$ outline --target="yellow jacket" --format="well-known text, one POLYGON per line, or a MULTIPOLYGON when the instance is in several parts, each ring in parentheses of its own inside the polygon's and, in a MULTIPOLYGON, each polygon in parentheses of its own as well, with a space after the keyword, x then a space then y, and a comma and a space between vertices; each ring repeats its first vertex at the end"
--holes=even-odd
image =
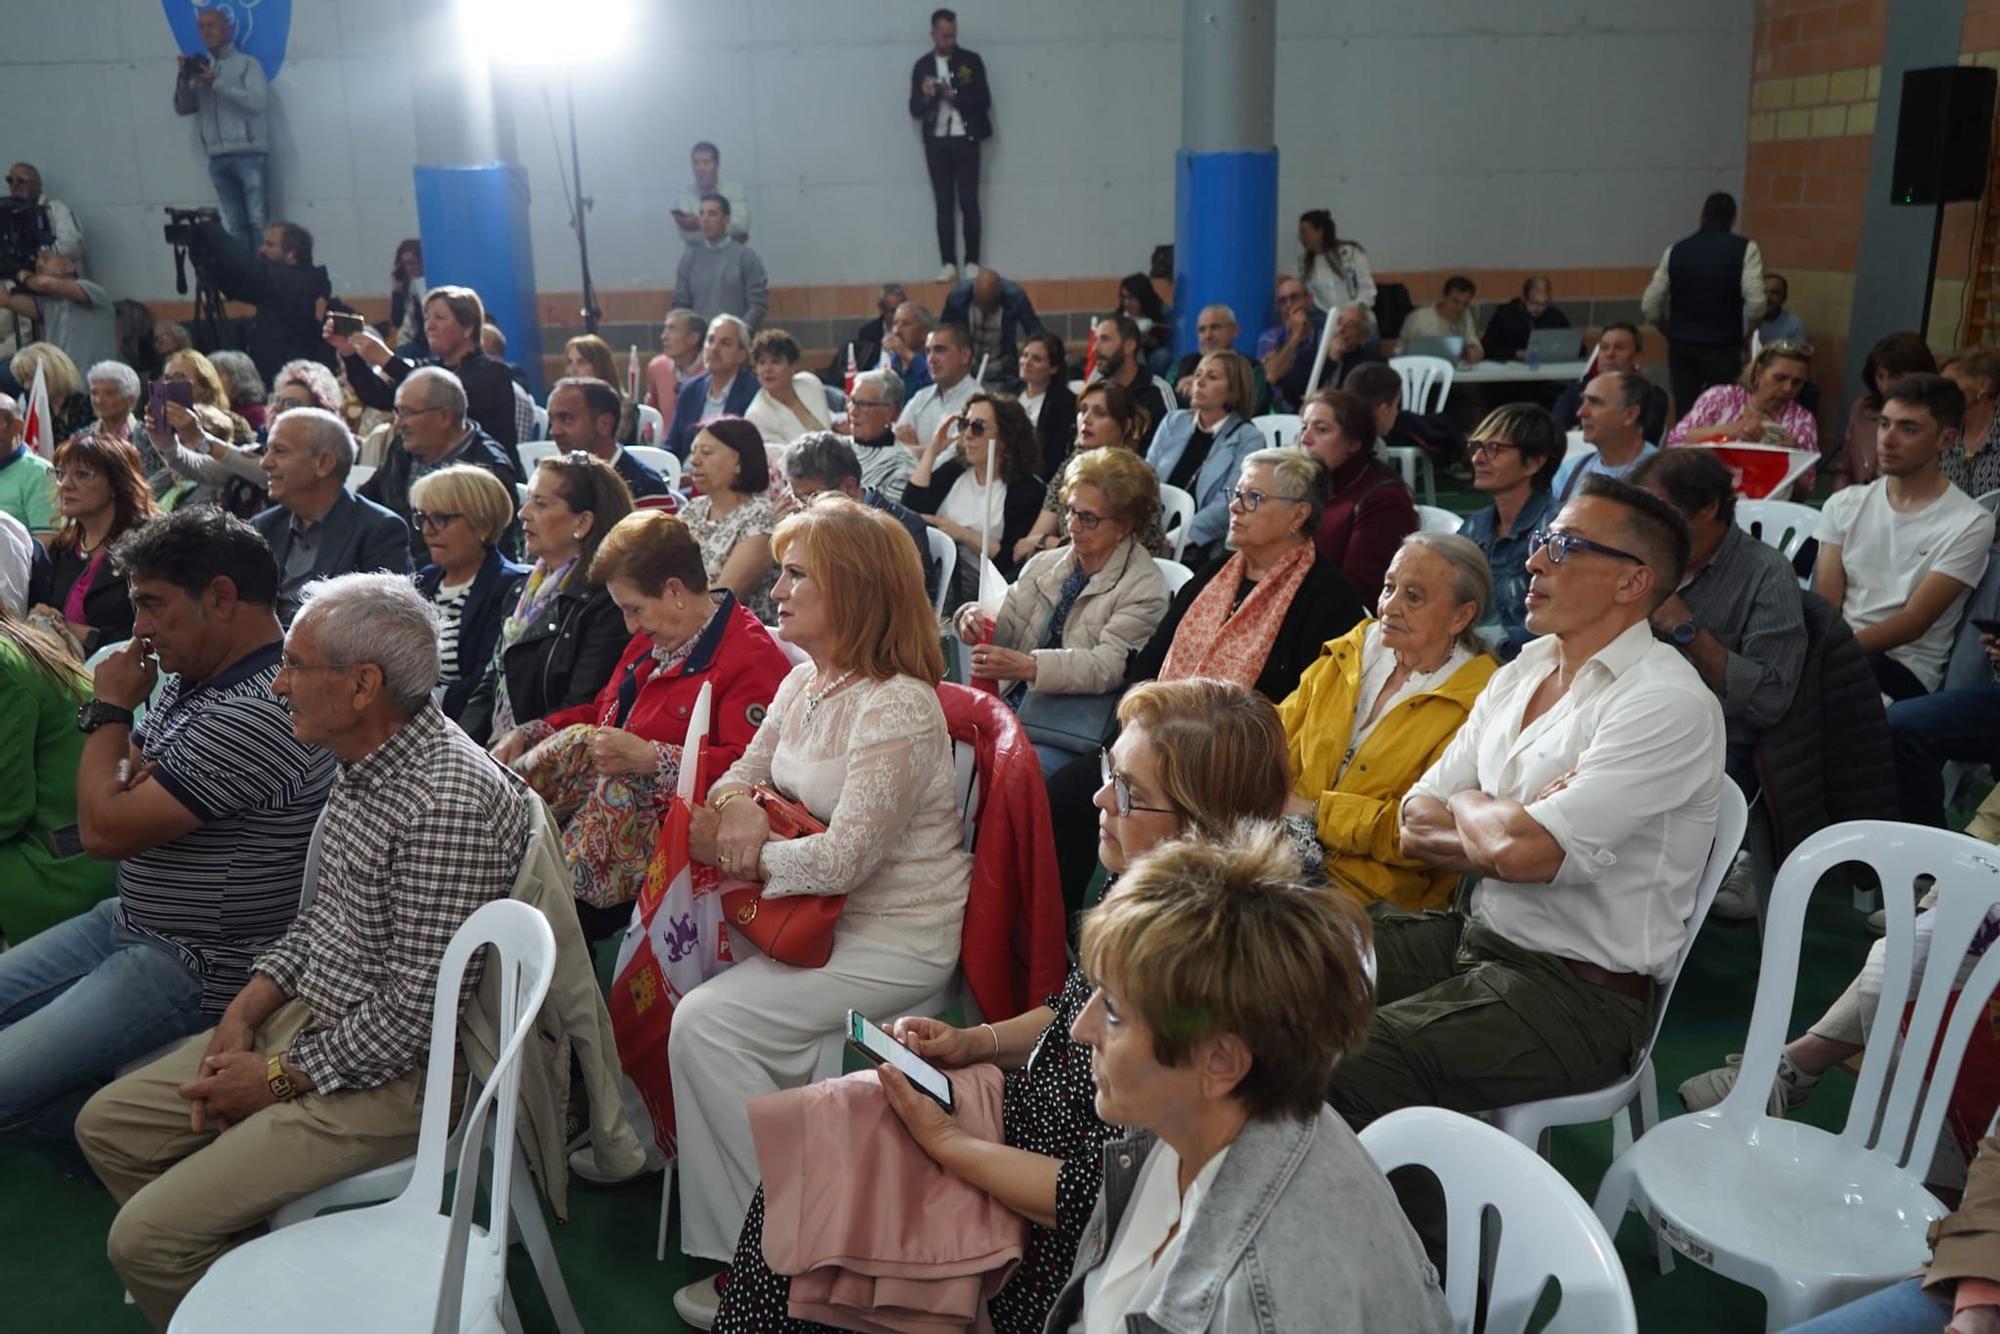
POLYGON ((1409 911, 1446 906, 1460 881, 1459 875, 1435 872, 1399 853, 1399 812, 1404 795, 1444 751, 1499 664, 1487 653, 1472 658, 1435 690, 1417 693, 1400 702, 1373 729, 1336 785, 1335 779, 1354 728, 1366 633, 1375 623, 1367 618, 1342 637, 1327 642, 1294 691, 1278 708, 1285 729, 1295 794, 1317 802, 1317 825, 1329 879, 1365 904, 1380 898, 1409 911))

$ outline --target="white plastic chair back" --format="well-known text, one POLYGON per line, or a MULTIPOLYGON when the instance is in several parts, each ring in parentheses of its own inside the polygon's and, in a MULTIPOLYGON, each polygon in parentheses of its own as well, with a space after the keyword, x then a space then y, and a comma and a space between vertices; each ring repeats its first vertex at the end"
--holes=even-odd
POLYGON ((533 408, 534 423, 538 436, 546 436, 548 424, 548 412, 545 406, 536 403, 533 408))
POLYGON ((374 474, 376 470, 376 466, 361 464, 354 464, 350 468, 344 483, 347 490, 351 492, 358 492, 374 474))
POLYGON ((1738 500, 1735 509, 1735 525, 1765 545, 1776 549, 1788 560, 1793 559, 1806 541, 1813 537, 1820 519, 1820 512, 1811 506, 1789 501, 1759 500, 1738 500))
POLYGON ((544 439, 518 443, 516 448, 523 467, 531 476, 542 460, 556 455, 561 449, 554 441, 544 439))
POLYGON ((1266 448, 1276 448, 1297 442, 1302 434, 1302 417, 1297 414, 1266 414, 1252 419, 1252 423, 1262 434, 1266 448))
POLYGON ((1559 1283, 1562 1300, 1547 1330, 1583 1334, 1635 1334, 1638 1327, 1630 1285, 1610 1237, 1582 1199, 1554 1168, 1498 1131, 1461 1114, 1434 1107, 1408 1107, 1379 1118, 1360 1132, 1359 1139, 1384 1172, 1409 1165, 1429 1169, 1437 1176, 1445 1196, 1448 1265, 1444 1280, 1446 1300, 1458 1331, 1473 1331, 1482 1277, 1487 1281, 1487 1334, 1516 1334, 1526 1328, 1549 1281, 1559 1283), (1490 1210, 1498 1236, 1491 1248, 1482 1245, 1482 1229, 1490 1210), (1489 1254, 1492 1270, 1481 1274, 1489 1254))
POLYGON ((1170 598, 1177 595, 1186 584, 1193 578, 1194 572, 1188 567, 1178 561, 1156 556, 1155 562, 1166 585, 1170 598))
POLYGON ((938 573, 937 590, 934 599, 934 608, 939 617, 944 617, 958 558, 957 543, 939 529, 927 528, 926 534, 929 551, 938 573))
POLYGON ((1420 504, 1416 507, 1419 520, 1419 530, 1426 533, 1455 534, 1459 531, 1462 521, 1461 517, 1453 512, 1433 505, 1420 504))
POLYGON ((682 467, 680 459, 671 451, 656 445, 627 446, 625 450, 641 462, 663 474, 671 491, 679 493, 682 485, 682 467))
POLYGON ((639 422, 638 438, 641 446, 657 446, 665 440, 666 424, 662 413, 655 407, 645 404, 638 404, 637 411, 639 422))
POLYGON ((1162 531, 1172 549, 1173 558, 1177 561, 1183 556, 1196 506, 1193 495, 1183 489, 1162 483, 1159 488, 1162 511, 1162 531))
POLYGON ((1975 498, 1977 504, 1990 513, 2000 513, 2000 490, 1994 490, 1982 494, 1975 498))
POLYGON ((1083 379, 1072 379, 1067 382, 1072 395, 1080 394, 1086 385, 1087 382, 1083 379))
POLYGON ((1397 356, 1389 359, 1388 365, 1399 374, 1403 382, 1402 404, 1405 410, 1420 415, 1441 410, 1452 386, 1455 372, 1452 362, 1443 358, 1432 356, 1397 356))

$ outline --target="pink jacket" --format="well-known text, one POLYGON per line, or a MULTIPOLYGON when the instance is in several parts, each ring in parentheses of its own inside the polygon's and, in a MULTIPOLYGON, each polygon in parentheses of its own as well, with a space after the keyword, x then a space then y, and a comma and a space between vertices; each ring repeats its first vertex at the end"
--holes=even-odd
MULTIPOLYGON (((993 1197, 942 1169, 920 1149, 890 1107, 872 1070, 753 1099, 747 1110, 765 1186, 764 1256, 774 1273, 792 1276, 790 1316, 885 1334, 927 1334, 947 1330, 991 1330, 985 1303, 1009 1280, 1025 1249, 1030 1224, 993 1197)), ((984 1064, 951 1073, 959 1126, 994 1143, 1002 1141, 1002 1072, 984 1064)))

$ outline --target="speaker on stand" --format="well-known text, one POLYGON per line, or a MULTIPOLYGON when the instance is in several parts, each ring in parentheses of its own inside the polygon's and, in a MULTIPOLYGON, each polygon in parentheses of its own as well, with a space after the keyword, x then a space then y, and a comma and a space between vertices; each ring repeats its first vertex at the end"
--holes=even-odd
POLYGON ((1953 65, 1904 72, 1893 169, 1891 203, 1900 206, 1930 206, 1935 213, 1919 330, 1928 330, 1940 248, 1944 204, 1981 199, 1985 191, 1995 112, 1996 70, 1990 67, 1953 65))

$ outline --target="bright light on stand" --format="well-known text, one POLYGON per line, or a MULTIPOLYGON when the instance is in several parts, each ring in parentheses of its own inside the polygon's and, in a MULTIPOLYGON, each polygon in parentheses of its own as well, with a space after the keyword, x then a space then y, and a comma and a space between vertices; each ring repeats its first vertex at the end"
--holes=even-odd
POLYGON ((567 0, 553 7, 544 0, 458 0, 460 23, 471 49, 491 64, 556 68, 584 66, 622 54, 633 24, 633 0, 567 0))

